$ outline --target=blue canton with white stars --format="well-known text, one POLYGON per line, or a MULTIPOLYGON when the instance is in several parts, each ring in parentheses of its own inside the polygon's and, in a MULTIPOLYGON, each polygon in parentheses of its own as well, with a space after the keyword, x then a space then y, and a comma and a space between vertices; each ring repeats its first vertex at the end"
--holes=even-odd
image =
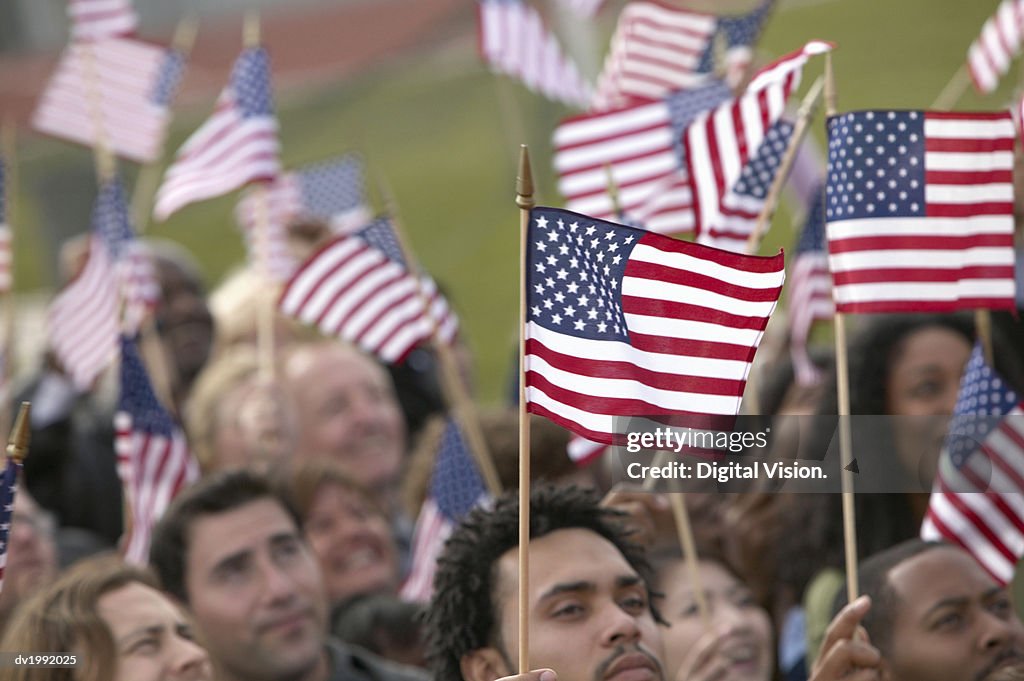
POLYGON ((743 167, 741 174, 732 191, 736 194, 764 200, 768 194, 784 155, 794 128, 791 122, 784 120, 780 120, 768 130, 762 143, 758 149, 757 154, 743 167))
POLYGON ((486 489, 459 428, 454 420, 450 419, 443 434, 431 483, 431 494, 442 514, 453 522, 457 522, 476 505, 486 493, 486 489))
POLYGON ((1018 396, 1005 381, 985 362, 984 353, 980 344, 976 344, 965 370, 946 442, 946 447, 953 465, 958 469, 964 466, 973 454, 1002 420, 1020 401, 1018 396))
POLYGON ((249 48, 241 55, 236 63, 232 74, 231 83, 237 108, 243 117, 271 116, 273 111, 270 89, 270 75, 268 54, 264 48, 249 48))
MULTIPOLYGON (((757 40, 764 22, 773 5, 773 0, 767 0, 760 7, 745 15, 721 17, 717 23, 715 35, 722 34, 725 38, 725 45, 727 49, 752 45, 757 40)), ((701 57, 697 70, 698 73, 710 73, 714 67, 714 49, 715 41, 713 36, 709 41, 707 46, 701 57)))
POLYGON ((408 268, 390 218, 385 216, 378 218, 359 230, 355 234, 376 249, 380 251, 390 260, 408 268))
POLYGON ((829 148, 827 197, 827 218, 829 222, 851 219, 898 217, 924 217, 926 213, 925 192, 925 138, 924 131, 925 113, 917 111, 863 111, 844 114, 828 120, 829 148))
POLYGON ((824 187, 820 185, 814 193, 805 224, 796 248, 796 255, 811 252, 824 252, 825 246, 825 232, 824 187))
POLYGON ((14 499, 17 489, 17 475, 21 466, 16 459, 8 457, 4 468, 3 475, 0 479, 0 555, 6 554, 12 519, 14 499))
POLYGON ((336 161, 307 167, 298 172, 298 176, 304 210, 309 214, 326 220, 335 215, 349 211, 364 203, 363 163, 361 158, 353 154, 336 161))
POLYGON ((104 184, 99 193, 93 211, 93 227, 101 235, 111 254, 115 260, 120 258, 136 237, 127 206, 125 194, 122 183, 116 177, 104 184))
POLYGON ((681 166, 685 166, 685 148, 683 142, 683 136, 686 129, 699 114, 714 108, 733 97, 732 89, 721 80, 716 80, 692 89, 674 92, 665 97, 665 103, 668 109, 672 129, 673 147, 677 158, 680 162, 681 166))
POLYGON ((176 49, 172 49, 167 51, 160 69, 152 94, 153 103, 163 107, 169 106, 170 102, 176 91, 185 69, 186 59, 182 51, 176 49))
POLYGON ((122 336, 121 349, 121 392, 118 404, 118 411, 128 413, 132 419, 132 430, 171 438, 176 426, 169 414, 160 403, 155 395, 135 341, 122 336))
POLYGON ((646 232, 565 211, 538 208, 532 211, 527 262, 528 318, 543 327, 579 338, 595 340, 629 341, 621 303, 621 284, 631 251, 646 232))

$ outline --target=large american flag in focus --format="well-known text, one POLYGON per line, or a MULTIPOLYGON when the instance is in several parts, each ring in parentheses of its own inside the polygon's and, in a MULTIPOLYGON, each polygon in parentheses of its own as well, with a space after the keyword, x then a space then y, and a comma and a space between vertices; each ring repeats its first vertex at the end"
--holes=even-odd
POLYGON ((832 319, 836 310, 832 298, 832 286, 825 243, 825 186, 819 182, 817 191, 812 194, 812 201, 802 231, 798 240, 789 276, 788 296, 788 317, 790 333, 790 350, 797 382, 801 385, 810 385, 816 383, 820 374, 807 353, 807 343, 811 327, 816 320, 832 319))
POLYGON ((428 602, 432 594, 434 573, 445 542, 464 515, 476 506, 486 503, 489 498, 486 488, 465 440, 455 420, 449 419, 443 432, 428 490, 414 530, 410 572, 400 589, 400 597, 407 601, 428 602))
POLYGON ((68 15, 71 22, 71 36, 73 41, 91 41, 133 34, 138 27, 138 18, 130 0, 68 0, 68 15))
POLYGON ((553 208, 536 208, 531 213, 527 262, 526 395, 530 412, 544 416, 594 442, 616 444, 615 417, 709 415, 736 416, 751 363, 769 317, 778 300, 784 278, 783 256, 761 257, 731 253, 553 208))
POLYGON ((726 83, 732 88, 739 84, 751 64, 752 50, 775 0, 767 0, 751 12, 740 16, 716 16, 692 11, 657 1, 639 0, 627 3, 622 11, 595 94, 593 107, 599 110, 623 105, 637 99, 660 99, 677 90, 689 89, 706 83, 715 76, 715 41, 720 41, 724 49, 722 69, 726 83))
POLYGON ((95 42, 73 43, 66 49, 33 114, 32 125, 39 132, 93 148, 101 138, 115 155, 143 163, 156 160, 161 154, 170 115, 170 106, 185 67, 185 56, 180 50, 163 48, 130 38, 111 38, 95 42))
POLYGON ((1010 583, 1017 563, 1024 551, 1024 408, 1017 393, 985 362, 983 349, 977 344, 964 374, 921 534, 925 539, 940 539, 961 545, 1002 584, 1010 583))
POLYGON ((580 73, 575 63, 565 54, 553 33, 546 27, 538 11, 521 0, 480 0, 478 4, 478 47, 482 58, 494 71, 518 78, 529 88, 551 99, 581 108, 589 107, 593 89, 580 73))
POLYGON ((1001 76, 1007 72, 1014 57, 1019 54, 1024 33, 1024 0, 1003 0, 994 15, 986 21, 979 36, 971 45, 968 52, 967 61, 969 72, 977 90, 983 93, 989 93, 997 87, 1001 76))
POLYGON ((123 337, 121 341, 121 391, 114 422, 118 469, 131 515, 131 529, 125 545, 125 560, 137 564, 147 563, 152 529, 176 494, 199 478, 199 467, 188 447, 185 435, 156 397, 134 339, 123 337))
POLYGON ((225 194, 250 182, 272 180, 279 174, 277 123, 272 110, 269 59, 264 48, 246 48, 236 60, 229 83, 218 99, 214 113, 183 145, 165 174, 163 182, 157 193, 154 216, 162 221, 187 204, 225 194))
POLYGON ((827 232, 836 306, 839 312, 948 311, 975 308, 1014 308, 1013 189, 1013 155, 1015 132, 1010 113, 949 113, 917 111, 863 111, 840 115, 829 120, 829 166, 827 184, 827 232))
POLYGON ((411 272, 398 244, 390 219, 380 218, 354 233, 341 235, 327 244, 305 262, 289 281, 281 294, 279 309, 284 314, 317 327, 324 333, 353 343, 387 363, 400 363, 417 344, 432 338, 435 327, 441 342, 450 343, 458 331, 457 318, 431 278, 411 272))
POLYGON ((359 154, 351 153, 330 160, 308 165, 283 174, 267 186, 265 207, 258 206, 259 192, 248 189, 236 207, 236 218, 243 231, 251 262, 259 262, 257 255, 259 241, 257 228, 260 210, 266 210, 269 230, 266 245, 271 274, 280 280, 285 280, 293 274, 299 263, 291 253, 288 244, 288 225, 299 220, 320 220, 335 233, 350 232, 364 226, 372 220, 372 213, 366 202, 363 158, 359 154))
POLYGON ((20 460, 14 457, 7 456, 5 462, 2 474, 0 478, 0 591, 2 591, 5 571, 7 562, 8 547, 13 517, 13 509, 17 488, 18 474, 22 467, 20 460))

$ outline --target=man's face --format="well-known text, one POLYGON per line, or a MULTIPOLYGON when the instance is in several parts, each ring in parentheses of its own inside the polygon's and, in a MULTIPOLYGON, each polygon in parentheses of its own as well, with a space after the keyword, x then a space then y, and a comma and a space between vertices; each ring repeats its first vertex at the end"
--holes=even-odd
POLYGON ((256 500, 223 513, 199 517, 190 528, 185 584, 190 606, 213 659, 231 678, 272 679, 298 677, 324 664, 323 651, 326 623, 326 602, 319 572, 311 552, 302 540, 293 521, 276 500, 268 498, 256 500))
POLYGON ((952 547, 930 549, 903 562, 889 572, 889 583, 897 597, 891 640, 884 662, 885 676, 891 681, 988 681, 995 671, 1014 665, 1024 666, 1024 626, 1014 612, 1009 595, 965 551, 952 547))
POLYGON ((179 266, 166 259, 158 257, 153 259, 161 291, 161 299, 156 310, 156 321, 160 336, 177 371, 179 381, 184 385, 188 386, 202 368, 208 359, 213 339, 213 320, 205 299, 205 294, 202 284, 179 266))
POLYGON ((376 493, 389 491, 397 481, 405 448, 405 432, 403 418, 386 372, 369 358, 359 352, 335 343, 322 343, 304 349, 290 358, 286 368, 286 379, 299 416, 297 454, 304 457, 328 456, 342 463, 357 481, 376 493))
MULTIPOLYGON (((663 681, 661 633, 649 609, 649 594, 645 584, 614 545, 594 532, 583 529, 562 529, 530 541, 529 590, 529 669, 547 667, 555 670, 560 681, 663 681)), ((512 663, 518 656, 517 594, 518 590, 518 550, 514 549, 505 553, 498 563, 494 590, 500 625, 500 640, 512 663)))

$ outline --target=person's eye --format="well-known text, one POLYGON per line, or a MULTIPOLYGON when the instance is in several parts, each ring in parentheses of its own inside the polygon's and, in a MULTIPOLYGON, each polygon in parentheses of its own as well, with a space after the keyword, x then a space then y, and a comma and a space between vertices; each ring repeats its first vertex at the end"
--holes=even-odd
POLYGON ((559 619, 567 619, 577 617, 584 612, 584 607, 580 604, 576 602, 570 602, 561 605, 554 609, 552 616, 559 619))
POLYGON ((628 612, 635 613, 643 612, 648 606, 648 600, 645 596, 638 594, 624 597, 621 602, 621 607, 628 612))
POLYGON ((992 612, 998 616, 1005 619, 1009 617, 1013 611, 1013 607, 1011 601, 1007 598, 999 598, 992 603, 989 608, 991 612, 992 612))
POLYGON ((935 629, 944 630, 954 630, 963 625, 964 619, 960 612, 949 612, 940 616, 934 621, 933 626, 935 629))
POLYGON ((914 397, 925 398, 936 396, 942 391, 942 385, 939 381, 931 380, 916 383, 911 392, 914 397))
POLYGON ((145 637, 147 638, 140 639, 132 643, 128 650, 129 654, 150 655, 159 651, 160 643, 156 637, 145 637))
POLYGON ((685 618, 698 616, 699 610, 697 603, 693 600, 692 602, 684 603, 680 610, 680 616, 685 618))

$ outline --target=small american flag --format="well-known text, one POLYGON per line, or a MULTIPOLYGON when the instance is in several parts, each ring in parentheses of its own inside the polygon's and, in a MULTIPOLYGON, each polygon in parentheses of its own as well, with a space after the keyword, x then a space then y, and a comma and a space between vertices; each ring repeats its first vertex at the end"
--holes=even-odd
POLYGON ((73 42, 96 41, 133 34, 138 27, 138 18, 130 0, 69 0, 68 15, 72 25, 71 34, 73 42))
POLYGON ((844 114, 829 120, 829 165, 827 191, 827 232, 836 306, 839 312, 948 311, 973 308, 1014 308, 1013 191, 1014 127, 1009 113, 947 113, 916 111, 864 111, 844 114))
MULTIPOLYGON (((372 215, 365 196, 364 163, 361 155, 350 153, 329 161, 313 164, 283 174, 270 184, 266 198, 270 231, 268 247, 271 273, 280 280, 285 280, 291 276, 299 264, 288 250, 287 226, 294 221, 312 219, 324 222, 336 233, 355 231, 372 220, 372 215)), ((236 207, 236 218, 244 233, 251 261, 256 261, 258 208, 256 192, 247 191, 236 207)))
POLYGON ((13 261, 12 246, 12 232, 8 220, 7 210, 9 187, 5 161, 0 157, 0 294, 6 293, 11 290, 13 277, 12 268, 13 261))
POLYGON ((819 373, 807 352, 807 342, 812 324, 817 320, 830 319, 834 316, 835 308, 832 298, 832 287, 825 247, 825 228, 824 185, 819 183, 818 191, 814 193, 810 209, 796 248, 796 254, 792 263, 789 277, 788 300, 790 339, 790 348, 796 380, 801 385, 812 385, 818 381, 819 373))
POLYGON ((1007 72, 1014 57, 1019 54, 1024 33, 1024 0, 1003 0, 994 15, 985 22, 980 35, 970 46, 967 57, 968 69, 977 90, 983 93, 989 93, 997 87, 1001 76, 1007 72))
POLYGON ((1024 464, 1024 411, 1020 398, 986 362, 980 344, 975 347, 961 382, 960 391, 921 534, 925 539, 940 539, 961 545, 1002 584, 1007 584, 1013 577, 1017 561, 1024 553, 1024 464))
POLYGON ((168 50, 130 38, 113 38, 98 42, 74 43, 66 49, 33 114, 32 125, 39 132, 93 148, 100 135, 113 154, 144 163, 156 160, 161 153, 170 116, 170 105, 185 68, 185 55, 177 50, 168 50), (98 131, 96 111, 97 102, 101 113, 98 131))
POLYGON ((407 601, 428 602, 431 596, 437 560, 443 549, 446 540, 463 516, 475 507, 487 503, 489 495, 461 432, 453 419, 449 419, 442 437, 428 491, 414 530, 410 572, 400 590, 400 597, 407 601))
POLYGON ((626 104, 636 99, 661 99, 673 91, 689 89, 706 83, 713 78, 716 36, 721 36, 725 49, 724 60, 725 80, 730 87, 738 86, 750 65, 754 46, 773 4, 773 0, 768 0, 748 14, 734 17, 718 17, 671 6, 662 2, 641 0, 628 3, 621 13, 608 57, 598 82, 593 107, 599 110, 626 104))
POLYGON ((553 208, 532 210, 527 261, 526 393, 529 411, 546 417, 591 441, 616 444, 615 417, 631 416, 716 415, 736 416, 753 356, 780 294, 784 276, 783 256, 757 257, 727 252, 553 208))
POLYGON ((690 91, 673 93, 661 101, 629 105, 615 110, 572 117, 562 122, 554 133, 554 166, 559 175, 559 191, 566 197, 568 209, 603 219, 639 218, 647 228, 656 231, 685 231, 693 229, 692 199, 684 174, 682 183, 677 181, 683 152, 681 139, 686 128, 702 111, 713 108, 731 97, 731 91, 724 83, 714 82, 690 91), (617 215, 608 190, 608 168, 617 189, 622 216, 617 215), (659 207, 656 217, 634 215, 641 208, 656 197, 659 207), (662 191, 667 180, 678 191, 662 191))
POLYGON ((281 296, 279 307, 283 314, 316 326, 324 333, 353 343, 387 363, 400 363, 415 345, 431 338, 436 323, 441 342, 451 342, 458 330, 457 319, 432 280, 425 276, 418 282, 402 257, 389 218, 380 218, 357 232, 341 235, 327 244, 304 263, 287 284, 281 296), (429 301, 429 312, 424 309, 423 296, 429 301))
POLYGON ((277 123, 272 110, 269 63, 266 51, 262 48, 247 48, 236 61, 229 83, 219 97, 214 113, 183 145, 166 173, 156 198, 155 217, 162 221, 187 204, 225 194, 250 182, 272 180, 279 174, 277 123))
POLYGON ((114 265, 115 273, 124 307, 122 311, 123 327, 130 333, 137 331, 144 317, 155 308, 162 294, 150 254, 137 238, 132 224, 123 185, 116 177, 101 188, 94 210, 94 224, 101 236, 114 265))
POLYGON ((18 458, 7 456, 1 479, 0 480, 0 591, 2 591, 5 570, 7 563, 8 546, 12 523, 13 509, 17 486, 18 476, 22 466, 18 458))
POLYGON ((481 57, 494 71, 518 78, 529 88, 551 99, 582 108, 589 107, 593 90, 580 73, 576 65, 563 51, 555 36, 548 29, 537 11, 521 0, 480 0, 478 7, 478 45, 481 57))
POLYGON ((125 558, 130 562, 140 564, 147 562, 151 531, 175 495, 200 476, 198 464, 189 451, 184 433, 157 400, 134 339, 121 339, 121 391, 115 419, 115 447, 118 459, 118 468, 131 514, 131 530, 125 547, 125 558))

